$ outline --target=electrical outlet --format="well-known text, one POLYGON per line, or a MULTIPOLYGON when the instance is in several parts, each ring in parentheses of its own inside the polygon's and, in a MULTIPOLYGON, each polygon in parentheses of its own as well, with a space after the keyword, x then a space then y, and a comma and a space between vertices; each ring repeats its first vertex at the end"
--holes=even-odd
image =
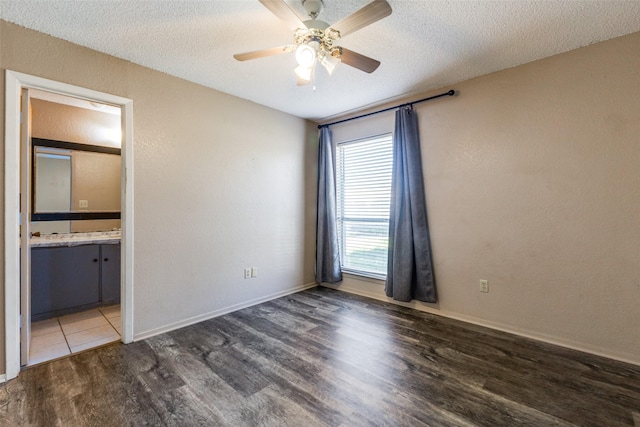
POLYGON ((480 292, 487 293, 489 292, 489 287, 488 280, 481 279, 480 282, 480 292))
POLYGON ((88 200, 79 200, 79 208, 88 208, 88 200))
POLYGON ((254 278, 258 276, 258 269, 256 267, 252 267, 251 270, 251 277, 254 278))
POLYGON ((251 277, 251 268, 245 268, 244 271, 244 278, 246 279, 250 279, 251 277))

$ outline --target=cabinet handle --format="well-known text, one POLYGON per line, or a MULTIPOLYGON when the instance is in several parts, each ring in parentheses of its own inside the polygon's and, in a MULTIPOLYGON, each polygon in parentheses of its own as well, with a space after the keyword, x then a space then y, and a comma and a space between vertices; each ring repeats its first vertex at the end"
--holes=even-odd
POLYGON ((110 258, 104 258, 104 260, 106 263, 109 259, 110 258))
POLYGON ((98 259, 95 259, 94 257, 93 262, 98 262, 98 259))

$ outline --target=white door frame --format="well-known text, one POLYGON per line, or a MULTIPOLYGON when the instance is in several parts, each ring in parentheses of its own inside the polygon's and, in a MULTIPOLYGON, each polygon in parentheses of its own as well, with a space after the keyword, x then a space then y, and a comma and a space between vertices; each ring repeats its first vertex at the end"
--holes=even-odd
POLYGON ((133 100, 84 88, 17 72, 6 70, 5 105, 5 178, 4 189, 5 219, 4 223, 5 251, 4 267, 5 305, 5 342, 6 360, 5 380, 17 377, 20 371, 20 238, 19 234, 20 212, 20 101, 22 88, 38 89, 116 106, 121 108, 122 144, 122 182, 121 193, 122 215, 121 219, 122 229, 121 305, 122 327, 122 342, 129 343, 133 341, 133 276, 134 209, 133 202, 133 100))
MULTIPOLYGON (((31 197, 21 197, 20 204, 20 252, 20 305, 21 309, 20 350, 20 365, 28 364, 31 340, 31 322, 24 320, 31 318, 31 276, 30 223, 29 215, 31 211, 31 197)), ((30 88, 21 88, 21 113, 20 148, 21 158, 20 165, 20 194, 32 195, 30 174, 32 170, 31 159, 32 146, 31 139, 31 109, 30 88)))

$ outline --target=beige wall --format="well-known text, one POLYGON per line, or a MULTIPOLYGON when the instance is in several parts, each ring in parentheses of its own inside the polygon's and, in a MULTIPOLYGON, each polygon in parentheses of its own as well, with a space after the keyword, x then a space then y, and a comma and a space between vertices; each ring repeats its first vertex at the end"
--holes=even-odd
MULTIPOLYGON (((4 70, 9 69, 133 99, 134 119, 135 241, 134 335, 139 336, 274 295, 291 291, 313 281, 316 129, 307 121, 32 31, 0 20, 0 96, 4 99, 4 70), (258 278, 244 280, 242 272, 244 267, 258 267, 258 278)), ((0 286, 0 333, 4 334, 4 287, 0 286)), ((0 370, 4 370, 4 339, 0 338, 0 370)), ((4 117, 4 103, 0 101, 0 116, 4 117)), ((4 120, 0 134, 4 138, 4 120)))
MULTIPOLYGON (((111 131, 120 131, 120 116, 37 99, 32 99, 32 137, 95 145, 113 146, 108 137, 111 131)), ((121 157, 113 154, 76 151, 73 153, 72 170, 72 210, 83 210, 79 206, 79 200, 87 200, 89 204, 88 209, 94 211, 120 211, 121 157)), ((71 221, 71 232, 106 231, 121 227, 121 220, 89 220, 85 221, 71 221)), ((32 230, 46 233, 48 224, 45 222, 33 223, 32 230)))
MULTIPOLYGON (((74 210, 80 210, 80 200, 87 200, 89 211, 121 211, 121 156, 112 154, 78 151, 73 154, 72 171, 72 205, 74 210)), ((108 231, 115 228, 120 228, 121 220, 90 220, 86 221, 71 221, 71 232, 96 231, 108 231)))
POLYGON ((34 137, 101 146, 120 148, 121 144, 114 144, 112 137, 114 131, 119 131, 121 127, 121 116, 38 99, 31 99, 32 121, 32 136, 34 137))
MULTIPOLYGON (((415 106, 419 117, 424 172, 439 301, 439 305, 411 304, 422 309, 547 340, 640 364, 640 54, 640 33, 637 33, 454 85, 460 96, 415 106), (489 279, 490 294, 479 293, 479 279, 489 279)), ((393 130, 393 112, 332 127, 336 141, 393 130)), ((342 284, 343 289, 385 299, 382 284, 349 278, 342 284)))

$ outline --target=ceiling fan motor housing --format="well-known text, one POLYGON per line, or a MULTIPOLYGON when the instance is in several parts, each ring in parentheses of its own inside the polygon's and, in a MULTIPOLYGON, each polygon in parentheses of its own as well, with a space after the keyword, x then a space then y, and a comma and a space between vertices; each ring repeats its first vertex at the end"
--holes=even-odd
POLYGON ((307 13, 312 19, 316 19, 319 14, 320 14, 324 7, 324 0, 302 0, 302 4, 304 8, 307 13))
POLYGON ((306 29, 299 29, 294 32, 294 41, 297 46, 311 46, 316 52, 320 58, 327 56, 338 57, 341 53, 340 48, 332 46, 334 41, 339 38, 339 33, 334 30, 324 31, 328 28, 328 24, 322 21, 316 20, 305 21, 306 29))
POLYGON ((294 41, 297 46, 304 46, 302 45, 312 46, 320 57, 331 56, 337 57, 340 53, 332 46, 334 41, 340 39, 340 33, 334 29, 330 29, 330 25, 327 22, 317 19, 324 6, 324 0, 302 0, 302 4, 311 19, 307 20, 303 22, 306 28, 299 28, 294 33, 294 41))

